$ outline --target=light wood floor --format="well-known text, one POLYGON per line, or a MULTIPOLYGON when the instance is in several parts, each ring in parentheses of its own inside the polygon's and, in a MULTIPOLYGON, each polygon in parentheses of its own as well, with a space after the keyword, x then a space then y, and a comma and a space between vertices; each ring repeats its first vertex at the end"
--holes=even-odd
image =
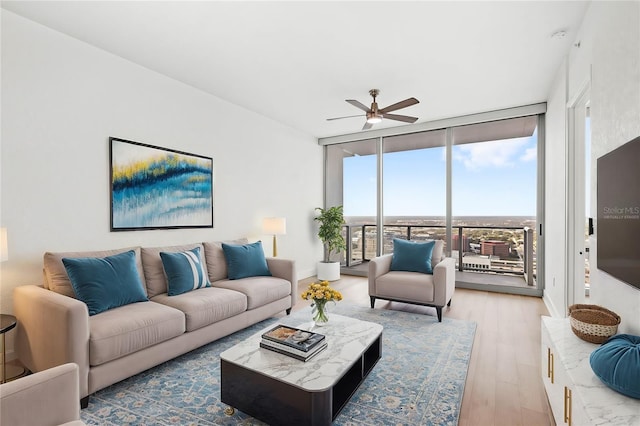
MULTIPOLYGON (((512 426, 525 425, 540 426, 555 425, 549 409, 540 374, 541 369, 540 328, 540 316, 549 314, 544 304, 540 298, 462 289, 456 289, 451 306, 443 310, 444 317, 475 321, 477 325, 458 426, 486 426, 497 425, 512 426)), ((332 282, 332 286, 341 292, 345 300, 355 304, 369 306, 367 278, 343 275, 340 280, 332 282)), ((389 309, 410 311, 435 316, 435 309, 426 307, 377 300, 375 309, 389 309)), ((307 284, 314 281, 313 277, 299 281, 299 294, 305 289, 307 284)), ((294 311, 310 303, 298 298, 294 311)))

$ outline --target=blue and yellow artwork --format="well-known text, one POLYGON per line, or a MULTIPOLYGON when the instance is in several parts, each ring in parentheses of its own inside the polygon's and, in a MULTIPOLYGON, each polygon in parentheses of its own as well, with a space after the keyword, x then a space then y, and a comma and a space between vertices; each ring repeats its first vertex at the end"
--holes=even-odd
POLYGON ((213 227, 213 159, 205 157, 110 137, 111 153, 111 231, 169 228, 188 228, 213 227))

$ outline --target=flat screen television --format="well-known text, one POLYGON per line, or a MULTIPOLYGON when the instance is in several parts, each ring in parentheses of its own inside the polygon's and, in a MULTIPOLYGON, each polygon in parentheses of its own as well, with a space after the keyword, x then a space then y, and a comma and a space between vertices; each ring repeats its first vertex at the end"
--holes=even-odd
POLYGON ((597 159, 597 268, 634 287, 640 289, 640 136, 597 159))

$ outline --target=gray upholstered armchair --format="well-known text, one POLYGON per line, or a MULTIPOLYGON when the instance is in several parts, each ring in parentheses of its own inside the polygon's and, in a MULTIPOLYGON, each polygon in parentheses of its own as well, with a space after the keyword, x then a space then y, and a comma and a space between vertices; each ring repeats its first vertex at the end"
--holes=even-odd
POLYGON ((393 255, 389 254, 374 258, 370 261, 368 278, 369 284, 369 293, 372 309, 376 299, 380 299, 436 307, 438 321, 442 322, 442 310, 445 305, 450 307, 455 287, 455 260, 451 258, 442 258, 444 244, 443 240, 436 240, 431 260, 432 274, 420 272, 412 272, 396 270, 391 270, 392 259, 393 255))
POLYGON ((0 423, 4 426, 53 426, 57 425, 72 426, 80 426, 86 424, 80 420, 80 403, 78 365, 73 363, 61 365, 0 385, 0 423))

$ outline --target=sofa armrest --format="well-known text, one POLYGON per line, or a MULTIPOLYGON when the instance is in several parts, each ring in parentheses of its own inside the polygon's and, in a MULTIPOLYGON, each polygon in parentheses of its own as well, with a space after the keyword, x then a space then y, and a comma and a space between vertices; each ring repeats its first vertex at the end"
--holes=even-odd
POLYGON ((267 259, 267 263, 269 270, 274 277, 285 279, 291 283, 291 296, 292 300, 291 307, 294 306, 298 298, 298 283, 295 265, 295 261, 293 260, 272 257, 267 259))
POLYGON ((90 334, 88 309, 82 301, 47 290, 42 287, 33 285, 26 285, 14 288, 14 314, 17 319, 15 342, 18 359, 30 370, 34 372, 42 371, 56 366, 72 362, 78 365, 80 381, 80 398, 88 396, 89 346, 89 338, 90 334))
POLYGON ((68 363, 0 385, 0 424, 16 426, 29 426, 33 425, 48 426, 58 425, 69 422, 80 420, 80 400, 78 382, 78 366, 72 363, 68 363))
POLYGON ((392 258, 392 254, 387 254, 375 258, 369 261, 369 267, 368 275, 369 291, 369 295, 374 296, 377 294, 375 284, 375 280, 382 275, 390 271, 391 264, 392 258))
POLYGON ((455 288, 455 259, 451 258, 445 258, 435 266, 433 271, 434 289, 434 304, 441 306, 445 306, 452 298, 455 288))

